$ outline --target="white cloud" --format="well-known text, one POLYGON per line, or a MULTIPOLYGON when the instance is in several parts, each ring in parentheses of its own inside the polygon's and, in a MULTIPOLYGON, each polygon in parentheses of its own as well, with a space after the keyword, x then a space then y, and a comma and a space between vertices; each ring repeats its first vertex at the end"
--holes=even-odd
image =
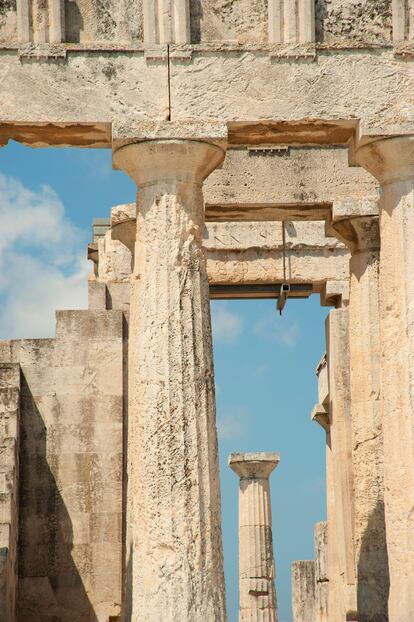
POLYGON ((253 372, 253 375, 258 378, 262 378, 266 375, 269 370, 269 365, 265 363, 263 363, 256 367, 253 372))
POLYGON ((217 418, 217 426, 218 436, 220 440, 229 440, 241 438, 246 434, 248 426, 248 413, 244 408, 240 407, 229 413, 225 413, 222 415, 218 411, 217 418))
POLYGON ((293 348, 297 345, 299 339, 300 331, 299 325, 295 322, 291 322, 287 316, 280 317, 275 310, 274 314, 266 314, 256 322, 253 328, 253 331, 256 336, 262 339, 273 341, 284 347, 293 348))
POLYGON ((87 275, 90 270, 85 256, 86 235, 71 224, 65 215, 63 203, 51 188, 44 186, 35 192, 24 187, 19 180, 0 175, 0 338, 48 337, 54 334, 55 322, 54 315, 55 309, 67 309, 84 308, 87 304, 87 275))
POLYGON ((215 303, 212 307, 212 324, 213 336, 219 342, 228 344, 233 342, 241 335, 243 328, 243 322, 242 318, 228 309, 225 303, 221 302, 222 303, 215 303))

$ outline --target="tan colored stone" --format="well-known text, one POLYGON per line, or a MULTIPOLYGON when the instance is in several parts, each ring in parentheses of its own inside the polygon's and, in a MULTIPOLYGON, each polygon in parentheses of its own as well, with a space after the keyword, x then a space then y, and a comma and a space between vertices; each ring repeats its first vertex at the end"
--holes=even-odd
POLYGON ((228 463, 230 467, 240 478, 239 501, 239 592, 240 596, 239 615, 239 622, 277 622, 276 590, 275 585, 275 567, 272 538, 272 522, 269 481, 270 474, 278 465, 280 458, 277 453, 256 452, 230 454, 228 463))
POLYGON ((315 556, 315 622, 329 622, 328 612, 329 592, 328 550, 328 526, 327 522, 320 522, 315 525, 314 534, 315 556))
POLYGON ((355 516, 354 539, 357 588, 357 602, 358 616, 367 622, 387 618, 388 608, 389 577, 384 509, 383 452, 383 430, 380 403, 380 338, 379 315, 379 280, 380 242, 378 216, 373 215, 378 212, 377 200, 370 203, 360 204, 360 216, 352 216, 344 205, 334 206, 332 226, 342 240, 348 244, 351 250, 350 271, 351 276, 349 314, 351 408, 352 430, 352 455, 354 475, 354 500, 355 516))
POLYGON ((292 563, 292 600, 293 622, 312 622, 315 618, 315 561, 296 561, 292 563))
POLYGON ((225 620, 225 602, 221 537, 219 484, 209 301, 206 265, 202 250, 203 210, 202 184, 204 179, 225 158, 223 149, 213 143, 169 138, 170 140, 149 140, 121 147, 114 152, 114 163, 134 179, 139 187, 137 207, 137 232, 131 290, 129 355, 127 557, 126 598, 128 619, 135 622, 143 618, 163 622, 179 620, 198 622, 225 620))
POLYGON ((354 513, 352 451, 352 431, 350 415, 350 390, 349 367, 349 317, 347 308, 340 308, 330 312, 326 322, 327 344, 327 361, 329 373, 329 414, 331 422, 328 441, 329 450, 327 472, 327 476, 333 478, 326 483, 332 492, 328 498, 328 559, 330 583, 329 588, 329 610, 330 622, 341 622, 356 612, 355 567, 354 546, 354 513))
POLYGON ((20 441, 20 365, 11 363, 0 364, 0 622, 14 622, 16 618, 17 595, 18 585, 18 549, 19 527, 19 463, 20 441))
POLYGON ((358 161, 378 179, 383 187, 380 202, 380 226, 381 246, 379 276, 380 304, 379 314, 381 342, 381 401, 383 429, 384 497, 389 576, 389 617, 392 622, 400 622, 414 618, 414 599, 410 578, 414 571, 414 532, 412 523, 414 479, 414 445, 412 437, 412 422, 414 415, 414 403, 413 380, 414 334, 413 329, 414 289, 412 276, 414 269, 414 256, 411 250, 411 239, 414 232, 414 136, 407 136, 374 142, 360 148, 357 153, 358 161))

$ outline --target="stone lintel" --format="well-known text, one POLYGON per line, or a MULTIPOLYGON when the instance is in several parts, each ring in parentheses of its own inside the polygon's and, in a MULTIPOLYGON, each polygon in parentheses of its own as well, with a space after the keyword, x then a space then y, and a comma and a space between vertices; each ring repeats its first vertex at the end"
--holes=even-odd
POLYGON ((141 120, 115 121, 112 125, 112 144, 114 153, 124 146, 147 141, 180 141, 184 140, 206 142, 217 146, 224 150, 226 149, 228 140, 228 132, 226 123, 216 120, 208 120, 186 119, 178 121, 148 120, 141 120))
POLYGON ((280 456, 278 453, 270 452, 250 452, 248 453, 233 453, 229 455, 228 463, 231 469, 242 479, 267 479, 272 471, 275 469, 280 461, 280 456))
POLYGON ((47 121, 43 122, 0 122, 0 145, 6 145, 10 139, 25 145, 37 148, 42 148, 50 146, 55 147, 68 147, 73 146, 93 148, 109 147, 111 144, 111 124, 107 122, 88 123, 84 122, 63 122, 47 121))
POLYGON ((354 119, 350 120, 323 120, 319 119, 287 120, 264 119, 255 121, 228 121, 229 144, 236 145, 290 145, 294 146, 317 145, 341 145, 346 146, 355 135, 358 125, 358 121, 354 119))
POLYGON ((329 280, 325 283, 321 293, 321 306, 332 306, 336 308, 347 307, 349 302, 350 287, 349 280, 329 280))
POLYGON ((206 207, 205 216, 206 222, 216 222, 239 221, 249 222, 274 221, 300 221, 298 220, 313 221, 324 220, 328 218, 331 207, 331 203, 315 203, 299 202, 297 203, 275 204, 260 203, 238 204, 227 203, 219 204, 212 204, 206 203, 206 207))

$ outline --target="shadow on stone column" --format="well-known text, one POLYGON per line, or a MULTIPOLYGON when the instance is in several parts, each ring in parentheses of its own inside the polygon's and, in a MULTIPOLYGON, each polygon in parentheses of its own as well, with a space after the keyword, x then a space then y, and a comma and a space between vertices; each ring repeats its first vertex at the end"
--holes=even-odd
POLYGON ((362 537, 360 558, 357 570, 358 582, 357 600, 358 604, 358 622, 388 622, 388 616, 383 612, 388 610, 388 603, 390 583, 389 576, 387 546, 386 548, 384 503, 378 502, 368 521, 368 525, 362 537))
POLYGON ((47 454, 47 429, 26 380, 22 374, 21 389, 21 439, 19 503, 20 507, 19 546, 19 578, 17 622, 57 621, 62 622, 99 622, 71 554, 73 547, 73 529, 71 519, 49 465, 47 454))

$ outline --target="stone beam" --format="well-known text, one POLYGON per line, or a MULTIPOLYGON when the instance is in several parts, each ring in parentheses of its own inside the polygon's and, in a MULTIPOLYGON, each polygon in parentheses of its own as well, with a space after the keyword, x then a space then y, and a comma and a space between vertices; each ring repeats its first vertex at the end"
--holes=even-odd
POLYGON ((230 467, 240 478, 239 489, 239 589, 240 597, 239 622, 244 622, 248 620, 252 622, 277 622, 277 611, 275 581, 275 567, 272 538, 272 520, 270 496, 269 476, 277 466, 280 460, 279 454, 264 452, 254 453, 236 453, 230 455, 228 463, 230 467))
POLYGON ((207 181, 205 187, 206 215, 207 220, 213 217, 221 218, 225 210, 229 210, 229 217, 241 219, 249 217, 256 221, 262 218, 282 220, 286 218, 286 213, 293 221, 296 211, 299 218, 325 218, 329 207, 338 202, 345 201, 350 197, 363 200, 367 196, 375 195, 378 185, 368 173, 359 167, 349 167, 347 148, 300 147, 296 148, 278 146, 280 148, 235 148, 229 149, 222 168, 215 171, 207 181))
MULTIPOLYGON (((276 284, 284 281, 282 230, 280 224, 260 222, 211 222, 206 224, 203 237, 203 246, 206 250, 207 268, 210 285, 276 284)), ((313 292, 322 292, 326 286, 326 282, 335 279, 343 279, 343 281, 332 281, 328 287, 330 292, 324 300, 327 305, 332 305, 332 298, 338 299, 342 294, 348 274, 349 252, 343 244, 334 238, 325 236, 325 226, 323 222, 290 222, 286 225, 286 258, 289 281, 293 284, 313 284, 313 292), (339 287, 341 292, 333 292, 339 287)), ((122 241, 133 254, 136 227, 135 223, 136 211, 134 203, 113 207, 111 223, 111 234, 113 239, 122 241)))
POLYGON ((286 204, 258 204, 254 203, 241 205, 229 203, 215 204, 211 204, 206 202, 206 222, 227 222, 231 221, 246 222, 279 222, 284 220, 295 221, 303 220, 307 221, 324 220, 330 212, 331 208, 331 204, 327 203, 310 203, 302 202, 286 204))

